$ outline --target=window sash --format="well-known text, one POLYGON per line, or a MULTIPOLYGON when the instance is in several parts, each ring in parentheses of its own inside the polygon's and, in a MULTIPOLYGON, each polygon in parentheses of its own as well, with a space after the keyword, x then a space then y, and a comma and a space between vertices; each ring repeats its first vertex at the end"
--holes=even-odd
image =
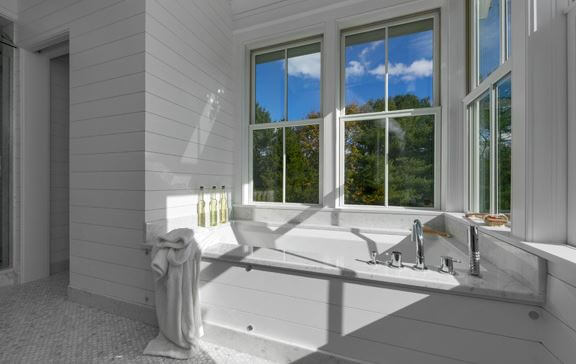
POLYGON ((436 210, 440 209, 441 171, 441 132, 442 128, 441 117, 441 107, 426 108, 390 111, 384 112, 344 115, 339 117, 339 177, 340 183, 338 184, 339 206, 349 208, 376 209, 403 209, 436 210), (345 184, 346 180, 345 159, 345 126, 347 121, 364 121, 378 119, 385 119, 405 117, 413 117, 416 116, 434 116, 434 207, 392 206, 388 205, 389 173, 388 147, 389 127, 388 121, 386 124, 386 144, 385 171, 386 176, 385 195, 385 203, 382 205, 369 205, 347 204, 345 200, 345 184))
POLYGON ((470 68, 469 73, 470 81, 470 93, 474 92, 476 88, 483 87, 482 92, 475 92, 479 95, 486 91, 488 85, 494 83, 494 79, 498 80, 503 77, 502 75, 493 77, 496 72, 504 65, 509 64, 510 48, 508 33, 512 29, 508 29, 507 20, 507 15, 510 10, 508 6, 508 0, 493 0, 500 2, 500 12, 499 16, 500 34, 500 66, 484 79, 480 83, 479 60, 479 25, 477 21, 478 0, 470 0, 471 5, 469 19, 470 25, 470 36, 469 41, 470 47, 470 68))
POLYGON ((497 147, 498 143, 497 122, 497 88, 500 82, 511 77, 512 69, 510 58, 510 47, 508 35, 509 30, 507 22, 508 8, 509 4, 507 0, 493 0, 500 2, 500 16, 499 20, 500 30, 500 65, 483 80, 479 82, 480 73, 479 68, 479 23, 477 22, 478 0, 470 0, 470 44, 470 83, 471 89, 463 100, 465 125, 468 157, 467 162, 468 198, 467 209, 476 212, 479 208, 479 183, 478 168, 475 147, 475 141, 472 127, 478 122, 477 103, 487 92, 490 96, 490 163, 489 172, 490 176, 489 197, 490 204, 489 213, 498 213, 498 198, 497 194, 498 184, 498 160, 497 147))
MULTIPOLYGON (((389 51, 389 46, 388 42, 389 36, 389 28, 400 25, 402 25, 429 19, 433 20, 433 102, 431 107, 437 107, 441 105, 440 94, 440 35, 439 16, 437 12, 431 12, 425 14, 410 16, 403 18, 394 20, 390 20, 374 25, 362 26, 355 28, 341 31, 340 38, 340 76, 339 115, 347 115, 345 110, 346 104, 346 77, 345 73, 346 65, 346 37, 377 30, 385 30, 385 50, 386 68, 388 71, 389 51)), ((385 78, 384 95, 386 110, 383 112, 389 112, 388 106, 389 100, 389 78, 387 73, 385 78)), ((352 114, 355 115, 364 115, 362 114, 352 114)))
POLYGON ((323 105, 324 93, 324 47, 322 37, 315 37, 297 41, 251 51, 250 58, 250 110, 249 125, 263 125, 285 123, 285 122, 292 123, 309 120, 321 120, 324 115, 323 105), (297 48, 303 46, 310 45, 320 43, 321 66, 320 89, 320 112, 322 116, 321 118, 288 121, 288 68, 287 64, 288 58, 288 49, 297 48), (284 51, 284 59, 286 63, 284 69, 284 109, 285 121, 281 122, 265 123, 256 124, 255 116, 256 96, 256 57, 260 55, 270 53, 277 51, 284 51))
POLYGON ((322 205, 322 191, 321 186, 322 176, 319 172, 318 199, 318 203, 302 203, 286 202, 286 172, 287 168, 286 155, 286 128, 304 126, 313 126, 317 125, 319 128, 319 166, 320 172, 322 167, 322 126, 321 119, 310 119, 312 120, 258 124, 251 124, 249 127, 249 169, 250 177, 249 200, 252 204, 259 205, 276 205, 315 206, 322 205), (282 141, 283 145, 282 152, 282 201, 254 201, 254 194, 254 130, 278 129, 282 130, 282 141))
MULTIPOLYGON (((511 72, 508 72, 490 84, 485 90, 484 86, 480 95, 468 102, 465 101, 465 116, 468 145, 468 210, 478 213, 479 207, 479 192, 480 184, 478 171, 479 167, 477 161, 475 148, 477 145, 474 133, 479 119, 479 110, 477 110, 477 102, 486 95, 488 94, 490 98, 490 111, 489 115, 490 119, 490 165, 489 169, 490 177, 489 196, 490 205, 488 213, 494 214, 498 213, 499 197, 497 192, 498 188, 498 164, 499 160, 498 153, 498 128, 499 122, 497 114, 498 110, 498 87, 500 83, 511 77, 511 72)), ((475 89, 474 95, 479 92, 475 89)), ((473 94, 467 96, 466 100, 473 94)))
MULTIPOLYGON (((349 30, 342 31, 340 37, 340 88, 338 126, 339 139, 338 144, 338 200, 335 206, 350 208, 373 209, 400 209, 439 210, 441 206, 441 160, 442 140, 441 135, 442 129, 440 99, 440 36, 439 15, 435 11, 425 14, 410 16, 401 19, 393 20, 370 26, 363 26, 349 30), (434 116, 434 207, 388 206, 388 157, 385 158, 386 185, 385 190, 385 204, 381 206, 347 204, 345 200, 345 125, 346 121, 357 121, 377 119, 386 119, 400 117, 424 116, 430 115, 434 116), (389 53, 388 41, 389 35, 389 28, 399 25, 407 24, 429 19, 433 19, 433 102, 431 107, 388 111, 389 93, 388 73, 385 78, 385 87, 384 94, 386 111, 378 112, 351 114, 345 114, 346 96, 346 37, 376 30, 385 29, 386 36, 385 40, 386 66, 388 70, 389 53)), ((386 122, 386 138, 388 138, 389 128, 386 122)), ((386 139, 386 157, 388 154, 388 140, 386 139)))
POLYGON ((249 141, 248 145, 249 149, 248 163, 249 167, 249 183, 248 200, 251 204, 260 205, 284 205, 307 206, 317 206, 322 204, 322 173, 323 157, 322 152, 323 148, 322 125, 324 114, 323 106, 324 88, 324 50, 322 37, 313 37, 307 39, 285 43, 252 51, 250 55, 250 106, 249 129, 249 141), (303 203, 296 203, 286 202, 286 133, 285 129, 291 127, 319 125, 319 161, 318 202, 313 204, 303 203), (288 50, 293 48, 320 43, 321 70, 320 85, 320 109, 321 117, 314 119, 295 120, 289 121, 287 117, 288 113, 288 50), (254 130, 279 129, 282 131, 282 141, 283 145, 282 150, 282 202, 254 201, 254 130), (276 51, 284 51, 284 58, 285 62, 284 73, 284 109, 285 121, 266 123, 256 123, 255 117, 256 95, 256 57, 260 55, 270 53, 276 51))

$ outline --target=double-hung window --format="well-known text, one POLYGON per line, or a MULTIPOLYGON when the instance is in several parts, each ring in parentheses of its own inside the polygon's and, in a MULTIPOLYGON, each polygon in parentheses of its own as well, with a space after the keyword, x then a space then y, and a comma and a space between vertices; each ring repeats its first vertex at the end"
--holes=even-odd
POLYGON ((252 185, 252 202, 263 202, 319 204, 320 140, 320 123, 322 119, 322 39, 313 39, 251 52, 251 84, 250 142, 252 185))
POLYGON ((471 38, 470 92, 465 99, 469 136, 469 210, 484 213, 509 213, 511 209, 511 172, 512 130, 511 97, 510 26, 510 0, 471 0, 471 38))
POLYGON ((440 144, 439 55, 438 20, 436 12, 423 15, 346 31, 342 35, 340 134, 340 168, 341 190, 340 197, 345 205, 418 207, 423 208, 439 208, 439 149, 440 144))

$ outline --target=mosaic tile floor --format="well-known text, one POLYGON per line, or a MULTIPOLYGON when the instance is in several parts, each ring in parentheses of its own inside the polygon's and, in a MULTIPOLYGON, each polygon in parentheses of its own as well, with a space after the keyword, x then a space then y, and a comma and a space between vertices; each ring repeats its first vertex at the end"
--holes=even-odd
POLYGON ((0 289, 0 363, 103 363, 107 362, 122 363, 150 363, 265 364, 271 362, 226 348, 203 342, 198 357, 185 361, 143 356, 142 352, 148 341, 157 334, 157 328, 146 324, 67 301, 66 296, 66 289, 68 282, 68 272, 45 279, 15 287, 0 289))

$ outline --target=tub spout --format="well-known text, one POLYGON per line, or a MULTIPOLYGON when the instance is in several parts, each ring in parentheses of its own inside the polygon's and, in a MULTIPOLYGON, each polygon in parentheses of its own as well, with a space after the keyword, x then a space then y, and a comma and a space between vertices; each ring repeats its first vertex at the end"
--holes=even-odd
POLYGON ((413 221, 412 236, 412 240, 416 245, 416 263, 414 267, 415 269, 422 270, 426 269, 425 264, 425 260, 423 242, 423 230, 421 220, 417 219, 413 221))

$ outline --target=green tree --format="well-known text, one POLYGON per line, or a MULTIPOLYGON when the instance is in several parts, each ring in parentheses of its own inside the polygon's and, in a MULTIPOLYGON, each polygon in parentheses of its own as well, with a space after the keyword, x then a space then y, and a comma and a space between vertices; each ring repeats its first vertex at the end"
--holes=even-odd
MULTIPOLYGON (((277 128, 271 129, 253 130, 253 201, 282 202, 282 173, 283 169, 282 152, 282 130, 277 128)), ((271 122, 270 113, 258 104, 256 104, 255 111, 255 117, 258 123, 267 123, 271 122)))
MULTIPOLYGON (((318 203, 319 187, 319 125, 304 126, 255 130, 253 134, 253 179, 254 189, 253 197, 254 201, 282 202, 283 168, 283 154, 285 148, 286 158, 286 202, 309 203, 318 203), (283 139, 287 145, 283 148, 283 139)), ((271 118, 269 112, 256 103, 255 116, 259 123, 271 123, 271 118)), ((309 119, 321 117, 318 113, 308 115, 309 119)))
MULTIPOLYGON (((345 133, 345 200, 347 204, 380 205, 385 204, 385 187, 388 182, 388 197, 390 205, 419 207, 431 207, 434 203, 434 116, 417 116, 415 117, 389 118, 388 146, 386 146, 386 120, 382 119, 346 122, 345 133), (388 181, 386 181, 386 148, 388 148, 388 181)), ((426 98, 421 99, 412 94, 394 96, 389 99, 389 109, 394 110, 430 107, 430 100, 426 98)), ((368 101, 363 105, 351 104, 346 107, 347 114, 353 114, 384 110, 385 100, 382 98, 368 101)))

